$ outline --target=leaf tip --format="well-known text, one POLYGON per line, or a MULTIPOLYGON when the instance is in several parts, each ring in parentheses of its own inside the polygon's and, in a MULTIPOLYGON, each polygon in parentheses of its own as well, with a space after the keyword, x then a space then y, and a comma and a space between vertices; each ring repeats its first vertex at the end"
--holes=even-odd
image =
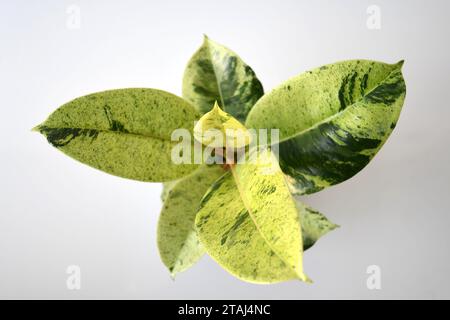
POLYGON ((215 100, 214 105, 212 110, 215 110, 213 111, 218 112, 219 110, 222 111, 222 110, 219 105, 217 101, 218 100, 215 100))
POLYGON ((41 125, 38 125, 34 127, 30 130, 33 132, 39 132, 40 133, 41 132, 40 128, 41 130, 41 125))
POLYGON ((399 69, 401 69, 405 61, 403 58, 401 61, 400 59, 400 61, 396 63, 396 67, 397 65, 399 69))
POLYGON ((298 279, 306 283, 312 283, 312 280, 305 274, 301 265, 296 267, 295 267, 294 271, 298 279))
POLYGON ((172 267, 168 267, 169 273, 169 275, 172 281, 175 281, 176 276, 178 272, 175 270, 175 266, 170 266, 172 267))
POLYGON ((300 280, 308 284, 312 284, 313 282, 306 274, 302 273, 300 273, 299 275, 298 273, 299 279, 300 280))

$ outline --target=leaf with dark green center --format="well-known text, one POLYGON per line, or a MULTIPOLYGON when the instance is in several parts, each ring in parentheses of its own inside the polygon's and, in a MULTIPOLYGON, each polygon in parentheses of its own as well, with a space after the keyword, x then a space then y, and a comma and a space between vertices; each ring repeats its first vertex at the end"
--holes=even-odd
POLYGON ((172 162, 171 157, 172 148, 176 142, 171 142, 171 135, 174 130, 184 128, 192 132, 194 123, 200 116, 196 110, 187 102, 181 98, 161 90, 136 88, 112 90, 92 94, 78 98, 62 106, 50 115, 46 121, 34 129, 43 134, 52 145, 68 155, 88 165, 117 176, 138 180, 157 182, 177 179, 195 170, 199 166, 188 164, 176 164, 172 162))
POLYGON ((196 214, 203 196, 214 181, 224 174, 224 170, 219 166, 203 166, 190 175, 172 183, 172 185, 168 187, 158 224, 157 242, 161 258, 173 276, 176 274, 185 270, 194 264, 203 255, 204 251, 203 247, 199 242, 196 232, 194 223, 196 214))
POLYGON ((232 274, 243 280, 258 283, 271 283, 294 279, 300 279, 304 281, 310 281, 303 272, 302 257, 302 238, 298 210, 294 200, 290 194, 282 173, 277 164, 275 158, 271 155, 270 160, 271 172, 266 171, 267 167, 260 162, 237 164, 231 168, 231 172, 217 180, 202 200, 201 206, 196 218, 196 226, 199 237, 209 255, 232 274))
POLYGON ((183 83, 183 97, 196 106, 202 114, 210 111, 215 101, 218 101, 222 108, 243 123, 248 113, 255 103, 263 94, 263 88, 252 69, 241 60, 234 52, 223 46, 211 40, 205 36, 203 44, 189 61, 184 74, 183 83))
POLYGON ((260 99, 248 116, 246 123, 247 128, 275 128, 280 130, 279 152, 281 169, 287 174, 294 191, 299 194, 313 193, 329 186, 337 184, 348 179, 365 167, 383 145, 396 125, 404 101, 406 88, 401 71, 402 63, 388 64, 373 61, 353 60, 324 66, 290 79, 260 99))

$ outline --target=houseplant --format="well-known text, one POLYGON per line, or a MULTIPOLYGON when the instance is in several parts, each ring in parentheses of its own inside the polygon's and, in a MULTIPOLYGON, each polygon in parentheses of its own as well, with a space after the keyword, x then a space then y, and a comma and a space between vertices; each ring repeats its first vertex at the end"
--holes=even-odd
MULTIPOLYGON (((303 251, 309 248, 323 235, 337 226, 322 214, 299 201, 294 195, 310 194, 349 179, 365 167, 383 145, 396 125, 403 103, 406 89, 401 70, 403 62, 392 64, 363 60, 351 60, 323 66, 287 80, 267 94, 251 68, 231 50, 205 37, 203 44, 190 60, 184 73, 182 98, 160 90, 139 88, 111 90, 80 97, 60 107, 35 129, 44 135, 51 144, 66 154, 88 165, 120 177, 151 182, 164 182, 163 205, 158 226, 158 246, 162 260, 173 276, 191 266, 206 252, 224 268, 242 280, 258 283, 271 283, 294 279, 310 282, 303 270, 303 251), (252 154, 255 146, 267 151, 265 162, 257 161, 241 163, 233 150, 232 161, 224 163, 174 161, 174 154, 189 160, 192 156, 174 149, 178 142, 172 134, 178 130, 191 133, 194 138, 188 144, 196 152, 202 132, 194 131, 197 122, 206 128, 213 126, 226 136, 225 128, 278 130, 278 140, 257 141, 252 147, 244 142, 245 155, 252 154), (267 175, 267 164, 271 170, 267 175)), ((215 160, 229 154, 227 143, 216 146, 210 154, 215 160)), ((211 149, 201 141, 200 152, 211 149)))

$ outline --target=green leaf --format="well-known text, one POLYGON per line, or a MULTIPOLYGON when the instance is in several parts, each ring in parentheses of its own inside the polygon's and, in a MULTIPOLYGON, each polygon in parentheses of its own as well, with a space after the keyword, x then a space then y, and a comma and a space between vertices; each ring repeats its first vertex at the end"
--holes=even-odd
POLYGON ((396 64, 387 64, 373 61, 353 60, 324 66, 290 79, 259 100, 247 118, 246 127, 251 128, 276 128, 280 130, 280 142, 279 146, 280 166, 285 173, 290 176, 290 180, 298 194, 312 193, 347 180, 365 167, 383 145, 396 125, 403 104, 406 89, 401 70, 403 61, 396 64))
POLYGON ((329 232, 335 229, 339 226, 327 219, 324 215, 317 211, 307 206, 298 200, 296 203, 300 217, 301 225, 302 229, 303 249, 305 251, 313 246, 318 240, 320 238, 329 232))
POLYGON ((230 147, 236 149, 238 149, 250 144, 252 137, 246 128, 242 124, 229 114, 221 110, 216 101, 212 110, 203 115, 194 127, 194 138, 206 146, 217 148, 226 148, 230 147))
POLYGON ((202 197, 214 181, 224 174, 224 170, 219 166, 215 165, 213 166, 203 166, 190 175, 172 183, 168 188, 158 224, 157 242, 161 258, 173 276, 176 274, 185 270, 191 266, 203 255, 204 251, 197 237, 194 222, 202 197))
POLYGON ((271 158, 272 171, 267 172, 265 166, 258 162, 252 163, 238 164, 232 167, 232 173, 227 173, 214 183, 202 200, 201 206, 196 218, 196 224, 198 235, 208 254, 233 275, 243 280, 256 283, 271 283, 294 279, 300 279, 304 281, 310 281, 303 272, 302 259, 302 238, 298 212, 294 201, 289 192, 282 173, 272 155, 271 158))
POLYGON ((202 114, 210 111, 215 101, 218 101, 224 110, 232 115, 243 123, 248 113, 255 103, 263 94, 263 88, 252 69, 241 60, 234 52, 223 46, 211 40, 205 36, 203 44, 189 61, 184 74, 183 83, 183 97, 193 104, 202 114))
POLYGON ((174 164, 171 159, 171 151, 174 144, 179 142, 171 142, 171 135, 173 130, 181 128, 187 129, 192 132, 194 122, 200 115, 191 105, 181 98, 163 91, 152 89, 139 89, 122 89, 100 92, 78 98, 62 106, 50 115, 46 121, 35 129, 43 134, 52 145, 68 155, 88 165, 117 176, 138 180, 156 182, 174 180, 186 175, 195 170, 199 166, 186 164, 174 164))
MULTIPOLYGON (((180 180, 171 180, 173 181, 169 181, 162 183, 162 186, 161 199, 163 203, 166 200, 167 196, 170 191, 179 181, 180 180)), ((201 168, 197 169, 200 170, 200 169, 201 168)), ((182 179, 181 177, 180 181, 182 179)))

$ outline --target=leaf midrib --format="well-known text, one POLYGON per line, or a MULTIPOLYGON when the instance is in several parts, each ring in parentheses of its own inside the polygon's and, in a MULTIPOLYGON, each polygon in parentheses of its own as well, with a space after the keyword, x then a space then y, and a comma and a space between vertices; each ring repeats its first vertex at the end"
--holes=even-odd
POLYGON ((299 132, 283 138, 279 140, 278 144, 304 134, 307 132, 315 129, 322 124, 326 123, 341 115, 355 105, 361 101, 368 95, 373 92, 376 88, 378 88, 380 84, 384 82, 390 77, 392 73, 398 71, 398 67, 396 67, 381 81, 375 86, 356 101, 350 105, 348 105, 345 109, 334 114, 324 119, 305 129, 299 132))
MULTIPOLYGON (((249 214, 249 215, 259 234, 263 239, 269 247, 281 261, 283 261, 290 270, 293 271, 297 278, 302 279, 301 275, 298 274, 296 270, 291 267, 291 265, 285 258, 281 257, 279 253, 273 247, 266 237, 265 237, 255 219, 251 209, 250 208, 250 207, 246 202, 243 190, 239 183, 237 175, 235 171, 236 169, 232 166, 230 170, 231 171, 237 188, 241 199, 249 214)), ((300 229, 300 240, 302 236, 301 233, 301 227, 300 229)))
POLYGON ((163 138, 159 136, 153 135, 141 134, 130 132, 119 131, 115 130, 99 129, 94 128, 74 127, 69 126, 55 127, 50 126, 43 124, 44 125, 40 125, 32 129, 33 131, 37 131, 41 133, 41 128, 46 127, 44 128, 57 129, 66 129, 87 130, 93 130, 100 133, 105 133, 118 134, 129 135, 142 138, 147 138, 160 140, 166 142, 176 143, 179 141, 172 141, 171 139, 167 138, 163 138))
POLYGON ((226 110, 226 105, 225 107, 223 95, 220 84, 218 79, 217 72, 214 62, 212 58, 212 55, 210 47, 210 41, 207 37, 205 40, 205 43, 206 47, 208 54, 208 55, 213 71, 216 84, 219 93, 219 97, 222 105, 222 109, 226 110))

